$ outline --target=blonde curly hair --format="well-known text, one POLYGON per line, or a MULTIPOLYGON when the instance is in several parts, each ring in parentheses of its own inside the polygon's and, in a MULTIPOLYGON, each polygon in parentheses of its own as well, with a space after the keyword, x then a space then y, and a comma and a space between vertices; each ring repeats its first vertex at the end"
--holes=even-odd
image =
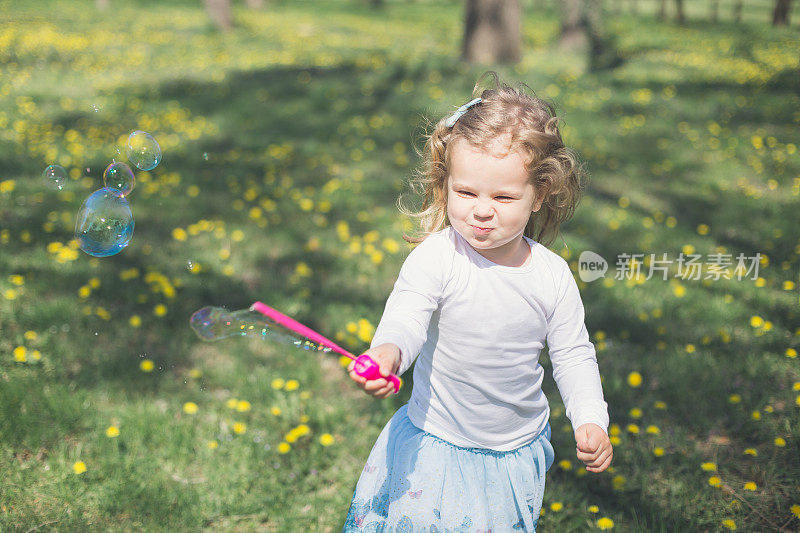
POLYGON ((528 86, 521 84, 517 88, 501 83, 497 74, 490 71, 481 76, 473 91, 473 97, 480 96, 482 102, 471 107, 450 128, 446 124, 447 116, 439 120, 428 135, 422 155, 422 164, 411 184, 412 190, 422 197, 422 205, 417 209, 405 207, 401 199, 400 208, 403 213, 419 220, 422 232, 420 236, 403 235, 408 242, 419 243, 430 234, 442 229, 449 224, 447 217, 447 191, 451 151, 455 140, 462 138, 475 148, 486 149, 501 136, 510 139, 509 152, 516 151, 522 155, 531 182, 534 186, 538 200, 543 195, 542 207, 532 214, 523 234, 549 247, 557 237, 560 224, 571 218, 580 199, 582 182, 585 175, 576 153, 564 145, 553 105, 535 96, 528 86), (482 80, 492 77, 493 87, 481 91, 482 80))

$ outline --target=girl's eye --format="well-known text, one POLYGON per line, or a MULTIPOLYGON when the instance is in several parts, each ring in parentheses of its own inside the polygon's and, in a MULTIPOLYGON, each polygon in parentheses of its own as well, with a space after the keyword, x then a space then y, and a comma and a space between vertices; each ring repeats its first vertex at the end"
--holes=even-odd
POLYGON ((513 200, 513 198, 506 196, 499 196, 495 198, 501 201, 509 201, 513 200))
POLYGON ((474 197, 475 196, 474 193, 467 191, 459 190, 461 191, 457 191, 457 194, 464 196, 470 197, 474 197))

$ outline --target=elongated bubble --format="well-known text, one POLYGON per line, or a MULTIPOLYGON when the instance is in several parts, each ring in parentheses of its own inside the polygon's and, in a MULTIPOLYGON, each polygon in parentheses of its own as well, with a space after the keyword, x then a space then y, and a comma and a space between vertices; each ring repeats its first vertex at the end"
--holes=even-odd
POLYGON ((193 314, 190 320, 191 327, 200 338, 205 341, 213 341, 236 336, 244 336, 267 339, 284 344, 290 344, 308 350, 327 352, 331 351, 331 349, 308 339, 271 320, 260 313, 246 309, 235 311, 231 311, 218 307, 202 307, 193 314))

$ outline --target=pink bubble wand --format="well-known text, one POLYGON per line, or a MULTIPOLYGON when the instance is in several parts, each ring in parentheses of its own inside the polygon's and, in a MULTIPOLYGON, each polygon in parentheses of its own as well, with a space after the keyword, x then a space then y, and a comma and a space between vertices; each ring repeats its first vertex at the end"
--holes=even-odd
POLYGON ((249 309, 230 313, 222 309, 214 307, 205 307, 195 312, 192 316, 190 322, 193 329, 202 340, 210 341, 236 335, 246 335, 255 334, 262 337, 271 336, 286 340, 298 346, 326 351, 333 351, 355 361, 354 372, 368 380, 384 378, 392 384, 396 394, 399 390, 403 381, 397 376, 391 373, 388 377, 381 375, 379 365, 365 353, 357 357, 317 332, 275 309, 261 302, 255 302, 249 309), (257 328, 252 322, 258 322, 250 316, 255 311, 267 318, 266 323, 257 328))

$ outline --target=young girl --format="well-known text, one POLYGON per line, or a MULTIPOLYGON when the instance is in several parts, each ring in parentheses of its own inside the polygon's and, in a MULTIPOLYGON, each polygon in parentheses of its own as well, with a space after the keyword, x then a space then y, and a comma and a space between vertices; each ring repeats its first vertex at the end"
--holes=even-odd
MULTIPOLYGON (((417 356, 411 398, 387 423, 371 452, 356 487, 343 531, 443 532, 448 531, 535 531, 543 499, 545 474, 555 460, 550 440, 549 404, 541 388, 545 371, 537 360, 546 341, 554 376, 574 430, 577 456, 591 472, 603 472, 611 463, 612 449, 607 433, 608 419, 594 348, 585 327, 582 301, 567 262, 540 242, 551 244, 560 224, 572 216, 580 195, 580 181, 577 163, 562 141, 552 106, 524 91, 502 84, 493 72, 494 86, 437 124, 426 145, 421 218, 425 236, 404 262, 368 353, 380 366, 382 376, 405 373, 417 356)), ((395 391, 386 379, 364 380, 350 366, 350 375, 367 393, 383 399, 395 391)))

